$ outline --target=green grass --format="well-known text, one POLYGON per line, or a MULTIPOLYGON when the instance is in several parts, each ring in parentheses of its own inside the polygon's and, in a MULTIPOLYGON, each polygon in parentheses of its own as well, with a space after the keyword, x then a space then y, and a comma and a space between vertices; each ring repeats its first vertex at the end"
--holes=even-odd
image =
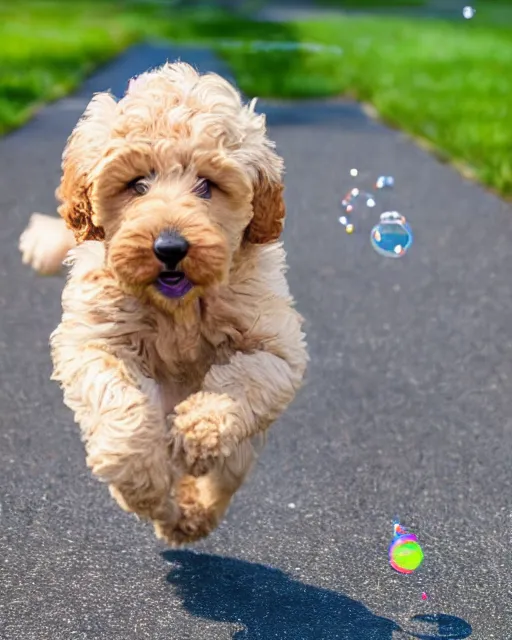
POLYGON ((97 11, 88 11, 86 7, 71 6, 63 11, 56 7, 19 2, 0 8, 0 134, 24 122, 38 105, 66 94, 73 88, 98 64, 108 59, 134 41, 135 36, 127 25, 118 25, 110 14, 102 9, 97 11))
MULTIPOLYGON (((261 36, 261 28, 250 22, 228 17, 216 11, 206 10, 194 13, 171 10, 162 5, 133 1, 74 0, 68 3, 63 0, 18 0, 10 4, 0 3, 0 135, 22 124, 43 104, 67 94, 100 64, 108 60, 131 44, 149 37, 168 38, 179 41, 200 41, 209 43, 237 32, 237 37, 248 39, 261 36)), ((276 25, 265 30, 265 38, 278 40, 285 37, 285 28, 276 25)))
POLYGON ((468 166, 482 182, 507 196, 512 196, 512 30, 509 26, 487 25, 476 20, 455 22, 419 21, 394 18, 351 18, 325 22, 297 23, 289 26, 289 39, 339 45, 345 50, 341 57, 329 54, 267 52, 255 54, 247 49, 239 51, 221 50, 221 54, 230 64, 243 90, 250 95, 279 96, 294 98, 343 94, 371 103, 385 121, 429 142, 446 158, 468 166))
POLYGON ((124 4, 123 8, 99 0, 65 5, 54 1, 43 5, 19 0, 8 9, 0 9, 0 134, 24 122, 38 105, 70 92, 95 67, 132 43, 149 36, 213 44, 222 57, 230 64, 243 91, 250 96, 300 98, 343 94, 371 103, 387 122, 429 142, 446 158, 468 166, 481 181, 506 196, 512 195, 512 27, 504 21, 500 5, 494 2, 478 9, 478 19, 447 22, 393 18, 352 17, 322 22, 283 24, 256 23, 210 11, 193 15, 134 2, 124 4), (253 51, 248 43, 255 40, 310 42, 343 47, 343 56, 330 53, 253 51), (223 46, 218 40, 226 38, 247 42, 238 48, 223 46))

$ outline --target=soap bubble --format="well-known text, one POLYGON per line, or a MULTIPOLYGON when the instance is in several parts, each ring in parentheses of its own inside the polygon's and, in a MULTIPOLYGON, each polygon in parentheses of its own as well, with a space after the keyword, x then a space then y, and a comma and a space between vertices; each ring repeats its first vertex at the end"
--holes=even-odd
POLYGON ((339 219, 340 224, 344 226, 347 233, 352 234, 355 228, 354 221, 354 216, 361 211, 363 207, 372 208, 376 206, 375 200, 372 194, 364 192, 357 188, 353 188, 347 193, 341 201, 341 205, 343 212, 339 219))
POLYGON ((393 188, 394 186, 394 177, 392 176, 381 176, 377 179, 375 187, 378 189, 393 188))
POLYGON ((463 16, 465 19, 469 19, 473 18, 477 10, 470 6, 465 6, 463 9, 463 16))
POLYGON ((361 204, 365 204, 366 206, 370 208, 374 207, 376 203, 372 194, 364 192, 357 188, 353 188, 345 195, 341 202, 342 206, 346 208, 351 206, 355 207, 361 204))
POLYGON ((391 567, 400 573, 407 574, 413 573, 422 563, 424 557, 422 549, 418 542, 416 535, 410 533, 399 524, 395 522, 394 529, 394 536, 389 548, 389 560, 391 567))
POLYGON ((386 212, 381 215, 379 223, 373 227, 370 238, 372 245, 376 252, 386 257, 398 258, 403 256, 409 249, 413 241, 412 229, 407 222, 404 216, 395 211, 391 212, 386 212))
POLYGON ((347 234, 352 234, 354 230, 354 225, 351 221, 351 219, 349 215, 343 215, 339 217, 339 219, 340 224, 345 227, 345 230, 347 234))

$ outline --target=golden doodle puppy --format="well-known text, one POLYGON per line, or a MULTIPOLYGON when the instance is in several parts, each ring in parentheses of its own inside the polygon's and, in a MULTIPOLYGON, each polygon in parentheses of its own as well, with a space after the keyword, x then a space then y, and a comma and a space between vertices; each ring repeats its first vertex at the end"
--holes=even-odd
POLYGON ((54 378, 62 386, 65 404, 74 412, 86 446, 87 464, 97 478, 106 483, 121 507, 153 522, 157 536, 174 546, 206 537, 218 524, 236 491, 242 485, 264 441, 265 432, 291 402, 302 382, 308 358, 301 317, 294 307, 285 276, 285 253, 279 240, 285 216, 282 178, 283 164, 266 135, 265 117, 254 112, 254 102, 244 106, 238 92, 217 74, 200 75, 186 63, 174 63, 146 73, 131 81, 125 96, 118 102, 107 92, 95 95, 70 137, 63 155, 63 175, 58 192, 60 220, 36 213, 19 241, 24 261, 43 273, 55 273, 66 256, 70 271, 62 296, 63 318, 51 337, 54 378))

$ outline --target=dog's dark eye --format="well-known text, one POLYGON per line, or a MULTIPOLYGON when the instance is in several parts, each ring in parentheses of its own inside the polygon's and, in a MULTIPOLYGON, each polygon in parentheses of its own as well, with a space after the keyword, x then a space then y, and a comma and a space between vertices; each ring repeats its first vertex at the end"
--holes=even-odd
POLYGON ((127 187, 138 195, 145 195, 149 190, 149 184, 146 178, 142 177, 138 177, 130 182, 127 187))
POLYGON ((202 178, 200 178, 194 188, 193 191, 197 196, 203 199, 211 199, 211 190, 212 184, 210 180, 202 178))

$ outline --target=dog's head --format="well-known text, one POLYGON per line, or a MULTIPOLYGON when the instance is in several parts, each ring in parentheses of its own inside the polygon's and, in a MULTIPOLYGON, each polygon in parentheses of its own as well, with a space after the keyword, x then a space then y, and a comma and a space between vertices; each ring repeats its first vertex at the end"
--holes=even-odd
POLYGON ((95 96, 70 137, 63 156, 63 174, 57 196, 61 202, 59 213, 74 232, 77 242, 102 239, 106 245, 107 263, 124 289, 170 311, 212 287, 227 281, 235 255, 245 243, 267 243, 275 241, 281 234, 285 213, 282 179, 283 163, 266 136, 265 119, 254 112, 254 103, 243 105, 239 94, 227 81, 214 74, 200 75, 186 63, 175 63, 145 74, 132 81, 124 97, 118 103, 111 95, 104 93, 95 96))

